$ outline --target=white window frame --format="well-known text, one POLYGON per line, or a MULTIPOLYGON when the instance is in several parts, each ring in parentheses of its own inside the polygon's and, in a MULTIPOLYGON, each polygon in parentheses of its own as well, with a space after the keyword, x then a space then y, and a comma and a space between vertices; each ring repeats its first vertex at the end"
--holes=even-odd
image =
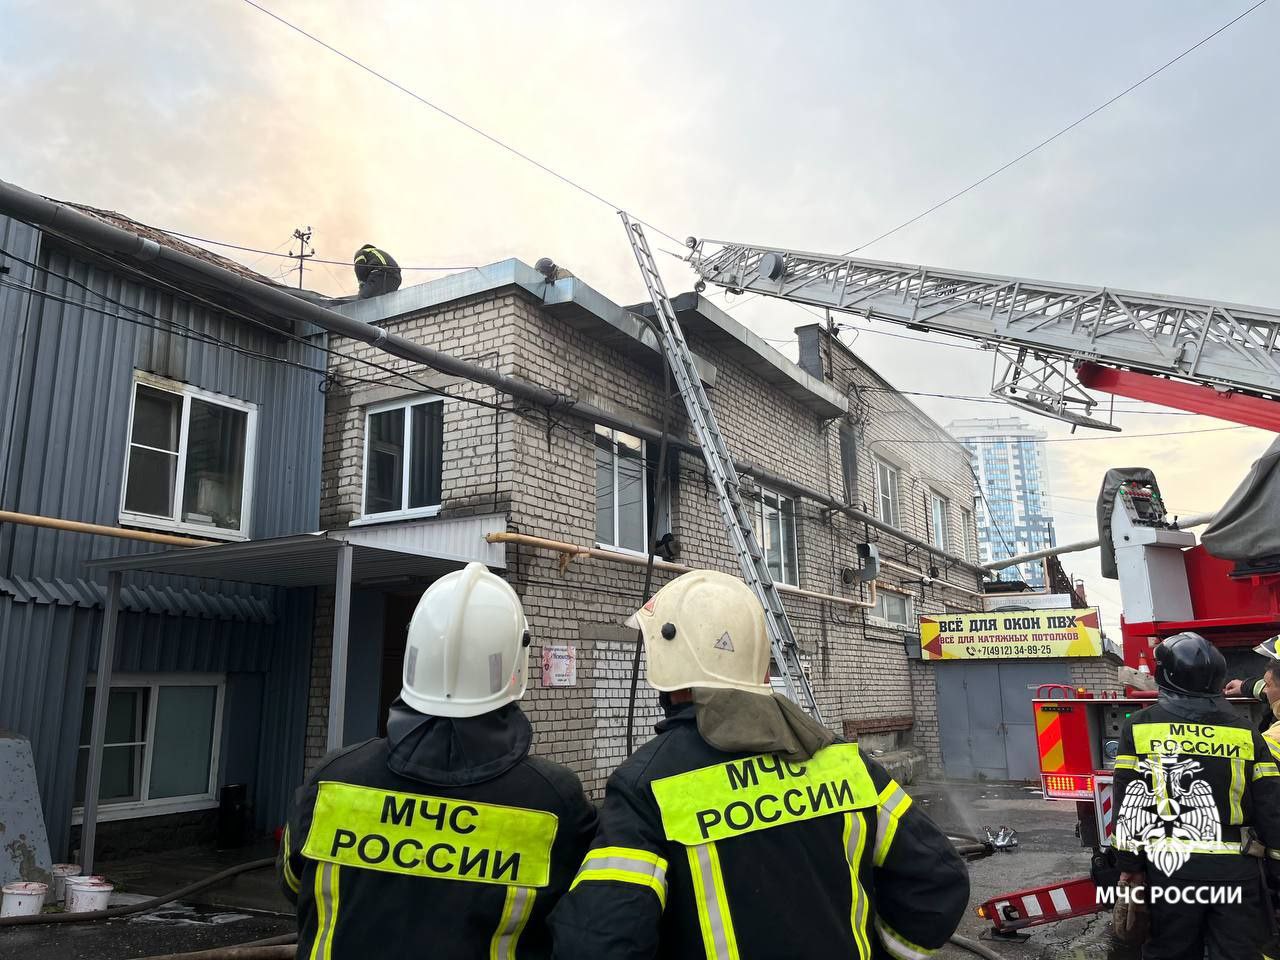
MULTIPOLYGON (((173 798, 145 799, 115 803, 99 801, 97 815, 98 822, 122 820, 218 808, 217 792, 220 770, 220 757, 227 678, 222 674, 187 673, 130 674, 126 673, 112 673, 111 688, 148 688, 146 727, 144 731, 142 773, 140 792, 144 799, 149 792, 156 717, 160 687, 186 686, 215 687, 216 691, 208 787, 206 793, 173 798)), ((83 820, 83 806, 75 806, 72 811, 72 824, 81 824, 83 820)), ((96 689, 97 679, 95 675, 89 675, 85 689, 96 689)), ((86 749, 77 744, 77 762, 80 749, 86 749)))
POLYGON ((756 497, 754 515, 758 544, 763 549, 764 514, 765 498, 771 497, 777 499, 777 506, 780 516, 780 531, 783 530, 781 519, 783 501, 791 505, 794 542, 789 545, 784 532, 782 536, 781 566, 783 576, 775 582, 798 587, 800 576, 798 543, 799 539, 798 518, 796 507, 796 498, 787 496, 776 490, 760 486, 756 497), (787 579, 789 562, 793 560, 795 564, 795 582, 787 579), (795 556, 790 556, 789 550, 794 548, 795 556))
POLYGON ((875 625, 891 629, 908 629, 915 624, 914 607, 914 597, 909 593, 877 587, 877 598, 885 594, 892 594, 903 598, 906 606, 906 616, 904 622, 893 621, 876 615, 874 606, 868 610, 867 615, 869 622, 875 625))
MULTIPOLYGON (((397 409, 405 409, 403 445, 404 452, 402 470, 402 506, 408 499, 413 453, 411 445, 412 417, 410 411, 413 407, 434 403, 443 403, 443 395, 419 395, 410 397, 399 398, 370 405, 365 409, 360 500, 361 515, 348 524, 352 526, 393 521, 435 517, 441 512, 443 498, 443 488, 441 492, 441 503, 415 508, 406 508, 369 514, 364 512, 367 499, 367 484, 369 473, 369 455, 370 421, 373 416, 397 409)), ((443 441, 440 466, 443 473, 443 441)))
POLYGON ((902 529, 901 518, 901 486, 902 472, 900 468, 891 462, 873 456, 872 461, 875 466, 875 479, 876 515, 883 521, 898 529, 902 529), (893 476, 893 485, 892 496, 888 498, 891 503, 894 515, 892 518, 884 516, 884 502, 886 498, 882 487, 881 473, 882 469, 887 471, 893 476))
POLYGON ((937 549, 945 552, 951 549, 951 535, 949 526, 950 516, 950 500, 933 489, 928 489, 930 541, 937 549), (941 510, 939 519, 937 508, 940 504, 941 510))
POLYGON ((649 467, 647 443, 645 439, 629 433, 611 428, 598 427, 592 438, 592 471, 594 476, 595 441, 593 437, 608 435, 611 445, 612 483, 613 497, 613 533, 612 542, 596 541, 596 547, 619 553, 634 555, 647 558, 648 546, 652 539, 652 532, 650 528, 648 475, 649 467), (642 467, 642 482, 644 489, 641 497, 642 515, 642 528, 645 540, 645 547, 639 550, 619 545, 618 472, 617 438, 618 433, 640 442, 640 459, 642 467))
POLYGON ((960 511, 960 519, 962 527, 964 551, 963 558, 971 562, 976 562, 976 531, 974 511, 961 506, 960 511))
MULTIPOLYGON (((256 464, 256 435, 258 408, 256 404, 135 370, 131 385, 124 461, 119 503, 119 520, 122 525, 170 531, 196 533, 203 537, 228 540, 247 540, 251 529, 254 479, 256 464), (244 468, 242 480, 241 525, 238 530, 180 520, 185 491, 187 450, 190 411, 192 398, 246 413, 244 468), (168 517, 131 511, 125 507, 133 442, 134 410, 139 385, 182 396, 182 408, 178 445, 174 502, 174 513, 168 517)), ((142 444, 138 444, 142 449, 157 450, 142 444)), ((173 451, 158 451, 170 456, 173 451)))

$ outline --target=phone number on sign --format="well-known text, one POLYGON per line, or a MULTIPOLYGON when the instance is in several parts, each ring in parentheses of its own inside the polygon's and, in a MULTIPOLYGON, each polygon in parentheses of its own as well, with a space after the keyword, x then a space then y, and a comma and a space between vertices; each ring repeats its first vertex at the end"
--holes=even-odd
POLYGON ((1049 644, 1022 643, 1024 644, 990 644, 966 645, 964 649, 967 656, 976 657, 1053 656, 1054 648, 1049 644))

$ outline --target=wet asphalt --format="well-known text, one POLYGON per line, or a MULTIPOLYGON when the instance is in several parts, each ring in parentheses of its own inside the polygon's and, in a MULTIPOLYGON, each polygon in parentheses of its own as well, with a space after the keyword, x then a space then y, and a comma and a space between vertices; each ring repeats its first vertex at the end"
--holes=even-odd
MULTIPOLYGON (((1019 846, 1015 853, 999 854, 970 864, 971 902, 958 933, 977 939, 990 924, 975 915, 973 908, 994 895, 1087 874, 1089 855, 1075 836, 1075 804, 1043 801, 1038 792, 1016 785, 929 782, 915 783, 909 790, 918 805, 948 832, 981 835, 984 827, 1007 826, 1018 832, 1019 846)), ((126 960, 235 944, 294 931, 293 916, 237 904, 233 906, 196 905, 177 903, 151 914, 120 920, 0 929, 0 960, 126 960)), ((1013 942, 981 942, 1004 960, 1138 960, 1136 951, 1111 942, 1108 912, 1035 928, 1027 939, 1013 942)), ((950 945, 937 956, 948 958, 973 957, 969 952, 950 945)))

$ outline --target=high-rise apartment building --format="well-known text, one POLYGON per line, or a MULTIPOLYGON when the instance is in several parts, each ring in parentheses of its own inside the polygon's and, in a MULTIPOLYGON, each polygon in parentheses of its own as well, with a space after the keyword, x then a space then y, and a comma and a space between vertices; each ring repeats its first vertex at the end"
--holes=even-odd
MULTIPOLYGON (((1040 550, 1057 545, 1050 503, 1050 484, 1044 431, 1029 426, 1018 418, 989 418, 953 421, 947 430, 972 452, 981 491, 986 495, 975 504, 980 555, 984 561, 1040 550)), ((1045 580, 1042 562, 1032 562, 1002 571, 1004 580, 1017 576, 1033 587, 1044 588, 1045 580)))

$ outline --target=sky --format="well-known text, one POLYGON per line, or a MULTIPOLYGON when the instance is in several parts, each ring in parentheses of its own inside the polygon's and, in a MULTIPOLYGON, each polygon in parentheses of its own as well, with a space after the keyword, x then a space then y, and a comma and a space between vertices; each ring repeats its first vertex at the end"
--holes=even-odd
MULTIPOLYGON (((0 178, 51 196, 110 208, 156 226, 283 252, 295 227, 310 226, 318 256, 346 262, 361 243, 375 242, 409 266, 456 267, 548 255, 618 303, 646 297, 615 211, 618 206, 679 239, 691 235, 837 253, 866 242, 976 180, 1095 107, 1249 7, 1248 2, 914 2, 619 2, 347 4, 261 0, 266 7, 606 199, 592 199, 281 25, 243 0, 202 0, 198 3, 0 0, 0 70, 6 78, 0 178)), ((1280 179, 1276 178, 1279 2, 1270 2, 1154 79, 966 196, 862 251, 873 258, 1246 303, 1280 304, 1280 179)), ((1031 417, 1048 429, 1054 512, 1060 542, 1093 536, 1092 502, 1107 467, 1145 465, 1155 469, 1171 508, 1184 514, 1216 509, 1273 437, 1247 428, 1169 437, 1143 435, 1229 426, 1219 421, 1125 403, 1115 439, 1031 417)), ((992 380, 990 355, 942 342, 914 344, 889 335, 895 328, 859 320, 853 348, 902 390, 985 396, 992 380)), ((790 304, 716 297, 735 316, 794 358, 793 328, 814 318, 790 304)), ((1114 626, 1118 615, 1118 585, 1098 578, 1097 550, 1063 558, 1114 626)), ((939 421, 1014 413, 999 403, 917 398, 939 421)), ((354 292, 349 267, 312 265, 305 284, 330 294, 354 292)), ((686 264, 659 255, 669 291, 687 290, 695 279, 686 264)), ((234 255, 260 272, 289 279, 292 260, 234 255)), ((650 233, 655 248, 674 250, 672 242, 650 233)), ((439 274, 414 270, 405 283, 439 274)))

